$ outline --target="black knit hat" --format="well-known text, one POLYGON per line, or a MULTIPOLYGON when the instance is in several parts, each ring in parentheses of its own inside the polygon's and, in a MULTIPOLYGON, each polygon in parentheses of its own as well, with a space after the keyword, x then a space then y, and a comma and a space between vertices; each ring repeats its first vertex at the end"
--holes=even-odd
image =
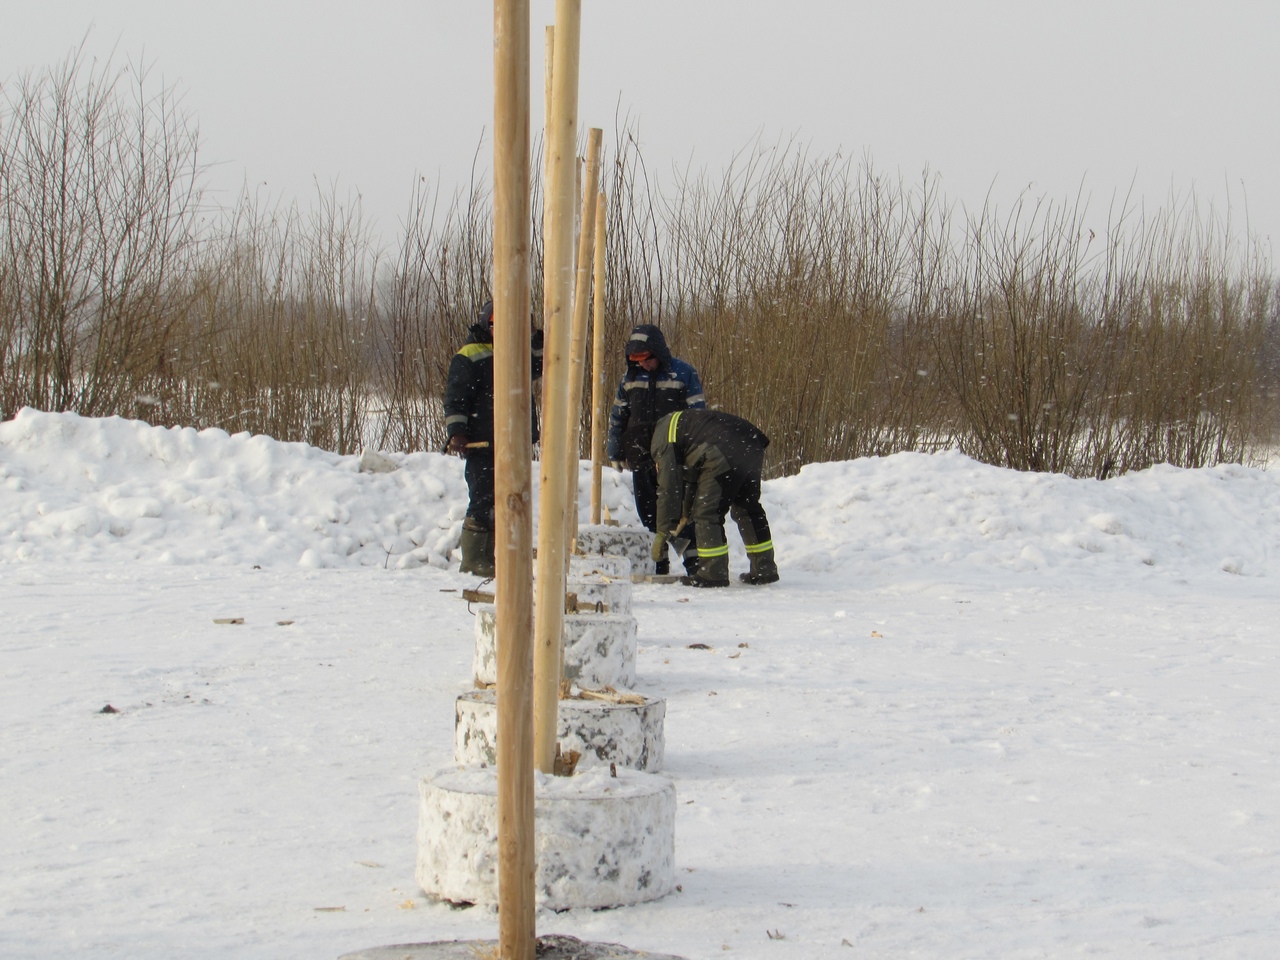
POLYGON ((493 323, 493 301, 489 300, 484 303, 477 316, 477 323, 493 323))

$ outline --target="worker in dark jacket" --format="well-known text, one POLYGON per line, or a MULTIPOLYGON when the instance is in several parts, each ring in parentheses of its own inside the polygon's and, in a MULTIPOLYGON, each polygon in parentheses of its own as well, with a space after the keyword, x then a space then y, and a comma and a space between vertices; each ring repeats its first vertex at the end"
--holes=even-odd
POLYGON ((671 414, 657 422, 650 446, 657 473, 657 529, 655 555, 664 540, 684 534, 684 526, 692 525, 696 532, 698 564, 695 574, 680 578, 683 584, 700 587, 729 586, 728 551, 724 520, 728 512, 739 528, 750 562, 750 570, 738 578, 748 584, 769 584, 779 579, 767 516, 760 502, 762 466, 768 438, 749 421, 720 411, 690 410, 671 414))
MULTIPOLYGON (((445 422, 448 440, 445 452, 466 458, 465 476, 468 485, 469 504, 461 536, 461 571, 491 578, 494 574, 494 510, 495 492, 493 350, 493 304, 490 300, 482 307, 465 343, 451 358, 444 401, 445 422)), ((543 330, 532 331, 532 380, 540 379, 542 370, 543 330)), ((536 412, 532 424, 533 441, 537 440, 536 412)))
MULTIPOLYGON (((706 403, 698 373, 691 364, 672 356, 661 330, 656 325, 642 324, 632 330, 625 347, 627 367, 618 388, 611 414, 606 449, 607 458, 618 467, 624 460, 632 470, 634 497, 640 520, 648 530, 655 531, 657 490, 655 473, 649 454, 649 443, 655 423, 668 413, 688 409, 705 409, 706 403)), ((692 545, 683 561, 689 574, 697 565, 692 545)), ((668 574, 669 566, 665 551, 657 564, 657 574, 668 574)))

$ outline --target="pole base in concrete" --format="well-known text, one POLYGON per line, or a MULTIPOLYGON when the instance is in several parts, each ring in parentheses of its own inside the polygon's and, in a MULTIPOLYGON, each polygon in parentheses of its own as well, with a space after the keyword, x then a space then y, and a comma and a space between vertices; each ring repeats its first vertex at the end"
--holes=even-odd
POLYGON ((596 555, 604 556, 615 555, 630 558, 632 565, 632 573, 646 575, 655 573, 655 565, 651 555, 653 534, 644 528, 600 526, 579 526, 576 552, 589 556, 596 555))
POLYGON ((626 577, 615 578, 599 575, 572 577, 566 580, 566 592, 576 594, 580 613, 591 613, 596 612, 623 615, 631 615, 632 582, 629 573, 626 577), (591 609, 596 603, 600 605, 598 610, 591 609))
MULTIPOLYGON (((665 700, 645 697, 643 703, 631 704, 585 699, 563 699, 559 701, 557 741, 563 752, 575 751, 580 754, 578 770, 610 764, 653 773, 661 769, 664 756, 664 736, 665 700)), ((494 765, 496 761, 497 714, 495 690, 468 691, 456 700, 455 762, 465 765, 494 765)))
MULTIPOLYGON (((563 638, 565 677, 585 689, 601 689, 607 686, 629 690, 636 682, 635 663, 637 644, 637 626, 635 618, 627 614, 587 614, 565 614, 563 638)), ((486 604, 476 606, 475 649, 473 660, 473 676, 478 685, 491 686, 497 683, 496 648, 496 607, 486 604)))
MULTIPOLYGON (((497 957, 498 940, 472 940, 468 941, 443 941, 383 946, 341 955, 337 960, 476 960, 483 957, 497 957)), ((582 941, 570 936, 550 935, 537 938, 536 956, 541 960, 629 960, 634 957, 649 960, 683 960, 673 955, 632 950, 617 944, 582 941)))
MULTIPOLYGON (((621 768, 614 777, 607 768, 595 768, 568 778, 535 774, 534 847, 537 866, 535 885, 538 906, 553 910, 617 907, 658 899, 674 889, 675 786, 666 777, 621 768)), ((453 903, 496 904, 498 855, 497 776, 493 767, 450 768, 422 780, 416 877, 423 890, 432 897, 453 903)))

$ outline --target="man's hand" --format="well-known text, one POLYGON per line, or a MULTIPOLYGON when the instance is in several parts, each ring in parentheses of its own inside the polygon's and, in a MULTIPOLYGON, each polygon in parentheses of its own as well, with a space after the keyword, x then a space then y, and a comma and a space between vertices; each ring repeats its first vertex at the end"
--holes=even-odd
POLYGON ((458 456, 465 459, 467 454, 468 436, 461 434, 455 434, 449 438, 446 453, 458 456))
POLYGON ((655 536, 651 552, 652 559, 657 563, 666 558, 667 552, 667 544, 668 534, 664 532, 659 532, 655 536))

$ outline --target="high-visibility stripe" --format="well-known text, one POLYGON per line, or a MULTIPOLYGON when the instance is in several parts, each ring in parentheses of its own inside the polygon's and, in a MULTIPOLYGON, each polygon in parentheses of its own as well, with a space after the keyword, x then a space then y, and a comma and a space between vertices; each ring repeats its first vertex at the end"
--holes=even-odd
POLYGON ((468 359, 475 361, 480 360, 492 355, 493 351, 491 345, 476 343, 472 343, 463 345, 457 352, 468 359))
POLYGON ((456 414, 446 417, 446 426, 458 424, 464 424, 468 422, 470 418, 467 414, 456 414))
POLYGON ((751 545, 746 545, 746 550, 747 554, 764 552, 773 550, 773 545, 771 540, 751 545))
POLYGON ((727 543, 721 546, 706 548, 698 547, 697 554, 699 558, 712 558, 722 556, 728 556, 729 548, 727 543))
POLYGON ((669 424, 668 437, 668 442, 674 444, 676 441, 678 422, 682 414, 680 411, 672 414, 669 424))

